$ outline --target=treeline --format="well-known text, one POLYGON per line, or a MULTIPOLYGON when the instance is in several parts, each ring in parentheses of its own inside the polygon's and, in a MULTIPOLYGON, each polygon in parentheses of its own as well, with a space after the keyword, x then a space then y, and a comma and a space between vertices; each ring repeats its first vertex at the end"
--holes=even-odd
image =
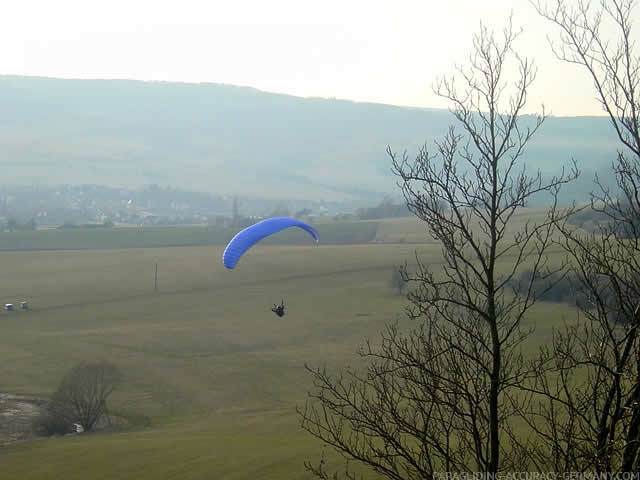
POLYGON ((37 229, 37 223, 34 218, 22 223, 18 221, 15 217, 9 217, 5 224, 0 224, 0 231, 10 231, 8 232, 17 231, 32 231, 37 229))
POLYGON ((510 284, 514 291, 520 294, 525 294, 527 289, 531 286, 531 293, 537 300, 558 303, 566 303, 574 306, 578 304, 584 305, 587 299, 581 291, 577 288, 575 275, 569 274, 562 275, 558 274, 552 274, 543 276, 535 275, 531 269, 522 272, 519 276, 512 279, 510 284))
POLYGON ((595 205, 591 208, 587 208, 580 210, 568 217, 568 222, 590 233, 599 232, 615 233, 619 238, 634 238, 640 230, 640 214, 632 208, 627 201, 620 200, 612 204, 601 206, 595 205))
POLYGON ((72 222, 66 222, 62 225, 56 228, 63 229, 69 229, 86 228, 90 229, 97 228, 110 228, 114 227, 114 223, 109 218, 102 223, 90 223, 76 224, 72 222))
POLYGON ((357 217, 364 220, 399 217, 407 217, 413 215, 405 203, 395 204, 391 199, 384 199, 378 206, 362 208, 357 209, 356 214, 357 217))
POLYGON ((558 303, 563 303, 580 308, 583 311, 588 311, 594 308, 600 308, 611 321, 618 322, 626 317, 616 302, 616 293, 610 279, 604 275, 601 275, 588 279, 591 285, 588 290, 582 283, 584 279, 579 278, 575 273, 559 274, 553 274, 542 276, 538 275, 533 278, 534 274, 532 270, 527 270, 511 281, 511 285, 518 294, 526 294, 526 290, 531 284, 531 293, 537 300, 558 303))

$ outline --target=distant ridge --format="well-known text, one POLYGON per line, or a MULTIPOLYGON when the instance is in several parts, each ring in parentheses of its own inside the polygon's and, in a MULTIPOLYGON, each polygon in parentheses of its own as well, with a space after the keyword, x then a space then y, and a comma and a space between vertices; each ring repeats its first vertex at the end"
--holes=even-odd
MULTIPOLYGON (((385 150, 387 145, 412 157, 420 146, 443 134, 453 120, 447 110, 406 107, 332 99, 308 98, 264 92, 254 88, 222 84, 118 80, 88 80, 17 76, 0 76, 0 157, 3 167, 0 184, 100 184, 117 187, 137 188, 150 183, 203 192, 285 198, 377 200, 390 193, 399 193, 385 150)), ((552 117, 547 120, 526 153, 530 167, 551 174, 574 158, 584 173, 582 182, 573 187, 570 197, 585 195, 595 171, 606 171, 616 152, 616 140, 605 117, 552 117)))

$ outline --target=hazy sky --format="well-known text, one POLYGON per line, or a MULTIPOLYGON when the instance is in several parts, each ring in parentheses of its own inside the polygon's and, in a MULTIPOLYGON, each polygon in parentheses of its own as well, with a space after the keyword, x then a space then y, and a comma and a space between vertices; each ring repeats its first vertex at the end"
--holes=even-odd
POLYGON ((37 75, 70 78, 124 78, 150 80, 223 83, 256 87, 262 90, 305 96, 331 97, 417 107, 448 107, 432 93, 432 85, 441 75, 451 73, 455 63, 465 63, 471 48, 472 34, 477 32, 481 20, 493 27, 502 28, 513 10, 515 25, 525 29, 515 46, 521 54, 533 58, 538 69, 538 76, 531 90, 528 111, 537 111, 542 103, 554 116, 602 114, 585 70, 557 61, 550 51, 546 37, 549 32, 554 33, 552 26, 538 16, 527 0, 325 0, 312 2, 304 0, 19 0, 6 2, 0 17, 0 74, 37 75))

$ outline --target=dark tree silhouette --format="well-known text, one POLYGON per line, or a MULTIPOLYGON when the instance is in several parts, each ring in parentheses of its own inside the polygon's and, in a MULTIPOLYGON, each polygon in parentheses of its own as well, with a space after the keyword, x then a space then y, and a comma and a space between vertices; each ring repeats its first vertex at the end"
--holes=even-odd
MULTIPOLYGON (((368 342, 360 352, 368 364, 364 370, 351 369, 334 375, 321 368, 309 368, 315 386, 301 415, 303 428, 346 457, 391 479, 429 479, 438 471, 495 473, 512 467, 521 471, 528 454, 526 440, 517 436, 513 423, 524 408, 516 388, 531 372, 526 370, 520 347, 528 334, 521 324, 535 300, 530 283, 515 291, 510 284, 525 267, 533 272, 532 278, 553 273, 547 266, 545 253, 551 243, 560 211, 555 205, 558 189, 577 172, 544 181, 539 173, 528 176, 521 160, 525 148, 543 122, 544 113, 531 120, 521 116, 535 72, 531 62, 518 56, 512 48, 517 35, 510 24, 498 37, 483 26, 474 38, 469 66, 458 68, 458 76, 438 82, 435 92, 452 102, 451 112, 459 131, 452 126, 431 152, 425 145, 414 160, 387 149, 409 209, 427 225, 432 236, 442 244, 444 263, 433 269, 417 257, 417 271, 404 277, 412 282, 407 316, 413 326, 393 325, 382 333, 379 345, 368 342), (537 224, 531 221, 510 230, 517 214, 533 196, 549 194, 553 207, 537 224), (515 83, 506 84, 506 70, 517 71, 515 83)), ((333 478, 324 457, 319 463, 307 462, 306 467, 319 478, 333 478)), ((343 473, 348 478, 356 478, 352 470, 343 473)))
POLYGON ((609 188, 597 179, 590 207, 600 219, 589 235, 566 223, 560 225, 564 238, 562 243, 573 265, 573 274, 586 301, 579 305, 581 314, 578 321, 556 331, 552 345, 543 349, 532 389, 543 397, 526 417, 545 445, 538 453, 538 461, 548 469, 559 471, 593 471, 610 474, 640 470, 640 348, 638 336, 640 295, 640 152, 640 60, 632 39, 635 0, 618 0, 586 1, 574 4, 561 0, 537 1, 532 2, 540 14, 558 27, 560 37, 552 45, 556 54, 561 60, 582 66, 593 81, 596 94, 620 141, 620 150, 612 165, 616 178, 616 188, 609 188), (605 38, 608 31, 616 32, 614 38, 605 38))
POLYGON ((80 423, 86 432, 93 430, 99 420, 108 414, 107 403, 108 398, 121 381, 121 373, 115 365, 107 362, 98 362, 96 363, 84 363, 76 365, 64 376, 52 399, 50 411, 54 414, 68 423, 80 423))

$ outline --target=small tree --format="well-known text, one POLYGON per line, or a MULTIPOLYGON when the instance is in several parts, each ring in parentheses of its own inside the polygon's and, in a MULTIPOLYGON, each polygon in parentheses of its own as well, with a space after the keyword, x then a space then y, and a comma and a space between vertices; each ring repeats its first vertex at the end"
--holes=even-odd
POLYGON ((115 365, 107 362, 99 362, 95 363, 84 363, 76 365, 64 376, 52 399, 49 410, 56 423, 80 423, 86 432, 93 430, 100 419, 108 414, 107 403, 108 398, 121 381, 121 373, 115 365))
POLYGON ((295 218, 304 219, 308 219, 308 216, 313 212, 308 208, 303 208, 295 213, 295 218))
POLYGON ((270 216, 274 217, 287 216, 287 218, 291 214, 289 209, 287 205, 283 203, 279 203, 276 207, 271 213, 270 216))
POLYGON ((32 231, 37 229, 37 223, 35 219, 36 218, 31 218, 30 220, 25 223, 22 227, 22 229, 32 231))
POLYGON ((391 272, 390 285, 395 291, 398 296, 400 296, 404 294, 407 284, 407 280, 403 272, 405 267, 394 267, 391 272))
POLYGON ((238 197, 237 195, 233 197, 232 210, 232 226, 237 227, 240 220, 239 205, 238 197))

